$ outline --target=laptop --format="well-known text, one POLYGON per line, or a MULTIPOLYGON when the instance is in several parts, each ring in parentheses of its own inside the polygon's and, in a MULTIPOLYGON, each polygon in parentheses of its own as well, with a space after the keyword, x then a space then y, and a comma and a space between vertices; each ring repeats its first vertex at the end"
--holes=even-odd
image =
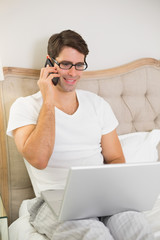
POLYGON ((92 217, 108 216, 125 211, 131 210, 136 211, 142 211, 151 210, 160 192, 160 161, 155 163, 120 164, 111 164, 98 166, 82 167, 70 167, 65 189, 63 190, 50 190, 42 191, 41 194, 42 198, 46 201, 56 216, 59 222, 68 220, 89 218, 92 217))

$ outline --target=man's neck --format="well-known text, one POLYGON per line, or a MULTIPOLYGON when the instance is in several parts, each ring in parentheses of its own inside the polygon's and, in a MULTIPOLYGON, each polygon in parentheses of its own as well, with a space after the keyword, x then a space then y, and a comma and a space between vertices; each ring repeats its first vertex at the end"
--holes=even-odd
POLYGON ((59 108, 62 111, 70 115, 72 115, 77 110, 79 105, 76 92, 75 90, 71 92, 62 92, 58 94, 58 99, 57 99, 59 104, 60 105, 55 107, 59 108))

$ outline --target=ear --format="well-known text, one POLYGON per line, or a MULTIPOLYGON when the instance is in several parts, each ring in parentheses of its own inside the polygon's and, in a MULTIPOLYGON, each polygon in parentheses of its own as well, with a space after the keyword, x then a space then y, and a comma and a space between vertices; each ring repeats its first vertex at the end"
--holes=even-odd
POLYGON ((48 55, 47 54, 47 59, 50 59, 51 60, 50 56, 48 55))

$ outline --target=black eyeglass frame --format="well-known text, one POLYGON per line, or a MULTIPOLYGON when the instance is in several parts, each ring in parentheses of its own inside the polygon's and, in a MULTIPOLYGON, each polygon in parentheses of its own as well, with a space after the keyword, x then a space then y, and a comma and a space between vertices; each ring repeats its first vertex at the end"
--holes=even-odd
MULTIPOLYGON (((71 65, 68 69, 63 68, 60 66, 62 62, 59 63, 59 62, 52 57, 50 57, 53 62, 54 60, 54 64, 55 62, 60 68, 64 70, 68 70, 72 68, 74 66, 77 71, 83 71, 87 69, 88 67, 88 65, 86 61, 84 61, 84 64, 85 68, 81 70, 76 68, 76 67, 78 63, 74 64, 68 61, 71 65)), ((67 62, 67 61, 66 60, 66 62, 67 62)))

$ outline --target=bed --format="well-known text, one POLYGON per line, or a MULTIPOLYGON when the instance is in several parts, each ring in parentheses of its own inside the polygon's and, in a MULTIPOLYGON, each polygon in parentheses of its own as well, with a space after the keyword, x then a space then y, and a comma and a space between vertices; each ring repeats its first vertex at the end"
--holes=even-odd
MULTIPOLYGON (((160 160, 160 74, 160 61, 152 58, 143 58, 124 65, 110 69, 93 71, 85 71, 83 77, 76 88, 78 88, 91 91, 101 96, 109 102, 119 122, 117 130, 123 148, 128 161, 134 161, 142 158, 146 161, 156 161, 160 160)), ((6 136, 6 130, 9 114, 9 110, 12 103, 20 96, 26 96, 34 93, 38 91, 37 81, 39 76, 40 70, 8 67, 4 67, 4 72, 5 80, 0 82, 0 171, 0 192, 8 215, 8 219, 13 240, 27 239, 41 239, 43 240, 47 238, 37 233, 28 221, 29 217, 27 210, 27 204, 35 200, 35 194, 27 171, 23 159, 17 150, 12 138, 6 136)), ((160 239, 160 198, 158 198, 153 209, 145 213, 152 227, 155 239, 160 239)))

